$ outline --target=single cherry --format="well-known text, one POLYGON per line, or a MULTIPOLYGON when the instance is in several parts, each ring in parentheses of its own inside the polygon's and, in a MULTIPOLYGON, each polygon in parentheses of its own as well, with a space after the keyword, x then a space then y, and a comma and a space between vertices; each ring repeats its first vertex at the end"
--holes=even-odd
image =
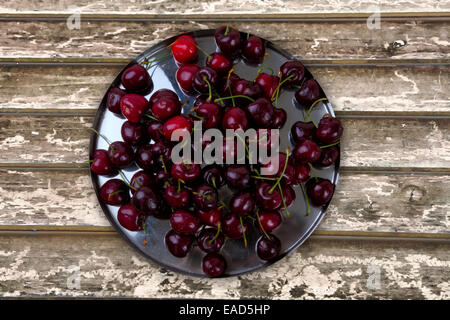
POLYGON ((280 108, 274 108, 274 113, 273 115, 271 128, 277 129, 281 129, 283 127, 286 122, 287 118, 287 114, 285 110, 280 108))
POLYGON ((169 89, 159 89, 152 94, 149 100, 150 105, 152 105, 158 100, 163 97, 172 97, 176 99, 178 99, 178 98, 177 94, 173 91, 169 89))
POLYGON ((314 164, 317 166, 322 167, 326 167, 330 166, 335 163, 339 155, 339 149, 335 146, 334 146, 322 149, 322 152, 320 157, 314 164))
POLYGON ((260 98, 252 102, 245 107, 245 109, 249 115, 250 119, 257 128, 270 128, 274 114, 274 108, 272 104, 268 99, 264 98, 260 98))
POLYGON ((222 112, 220 107, 215 103, 204 103, 197 107, 196 112, 197 116, 201 117, 202 119, 202 125, 204 129, 207 129, 214 128, 218 127, 221 121, 222 112))
POLYGON ((216 44, 225 55, 233 57, 238 54, 241 47, 241 40, 240 33, 232 27, 226 26, 222 26, 216 29, 215 36, 216 44))
POLYGON ((264 232, 269 233, 270 233, 281 225, 282 221, 282 217, 278 211, 261 211, 259 214, 259 223, 257 224, 259 228, 263 228, 264 232))
POLYGON ((90 167, 91 171, 98 175, 112 175, 117 173, 117 170, 114 165, 111 161, 110 159, 107 151, 102 149, 98 149, 97 151, 96 149, 93 155, 93 159, 90 167))
POLYGON ((202 223, 212 226, 218 226, 220 222, 222 217, 222 213, 221 209, 217 207, 208 211, 201 210, 197 210, 197 215, 202 223))
MULTIPOLYGON (((154 182, 154 180, 153 176, 141 170, 142 171, 138 171, 135 173, 130 181, 130 185, 136 189, 137 190, 138 189, 143 186, 152 186, 154 182)), ((131 193, 134 194, 135 190, 131 189, 131 193)))
POLYGON ((207 66, 215 70, 218 74, 222 75, 226 75, 232 67, 232 63, 229 58, 225 55, 221 53, 217 52, 211 54, 207 57, 206 64, 207 66))
POLYGON ((226 168, 225 177, 226 180, 231 187, 238 189, 244 189, 250 187, 251 183, 251 178, 249 169, 244 165, 231 165, 226 168))
POLYGON ((203 182, 215 188, 219 188, 225 184, 225 180, 223 172, 222 167, 214 164, 206 166, 202 170, 201 176, 203 182))
POLYGON ((199 164, 191 163, 174 163, 171 169, 171 173, 172 177, 176 180, 182 180, 185 182, 193 181, 199 177, 201 172, 201 168, 199 164))
POLYGON ((201 68, 197 65, 193 64, 187 64, 180 66, 176 73, 176 77, 177 81, 182 89, 191 94, 194 90, 195 91, 193 87, 193 80, 195 75, 200 69, 201 68))
POLYGON ((281 250, 281 243, 279 239, 273 235, 269 235, 271 239, 269 239, 264 236, 261 237, 258 241, 256 246, 257 248, 257 254, 260 259, 265 260, 271 260, 277 257, 279 254, 281 250))
POLYGON ((294 96, 296 101, 300 104, 308 107, 312 105, 312 103, 319 99, 321 95, 319 86, 316 81, 312 79, 307 79, 300 88, 296 91, 294 96))
POLYGON ((203 230, 202 230, 198 236, 197 237, 197 243, 200 249, 205 252, 208 253, 215 252, 219 252, 222 247, 223 247, 225 240, 225 238, 222 233, 215 228, 207 228, 203 230))
POLYGON ((119 88, 115 87, 116 88, 111 88, 108 93, 106 103, 106 107, 113 113, 121 115, 122 113, 120 107, 120 102, 121 98, 127 93, 125 91, 119 88))
POLYGON ((238 239, 242 238, 244 234, 243 229, 246 235, 247 235, 249 231, 249 227, 247 223, 236 214, 231 213, 227 215, 222 219, 222 224, 224 232, 226 236, 232 239, 238 239), (241 226, 241 222, 242 220, 242 224, 241 226))
POLYGON ((226 111, 222 119, 222 128, 225 129, 234 129, 232 130, 242 129, 243 131, 247 130, 247 129, 249 125, 247 117, 245 111, 238 107, 231 107, 226 110, 226 111))
POLYGON ((331 144, 337 142, 341 138, 343 131, 343 126, 339 120, 330 116, 331 117, 326 116, 320 120, 316 132, 316 137, 321 143, 326 144, 331 144))
POLYGON ((170 185, 165 189, 164 198, 169 205, 170 206, 174 208, 181 208, 186 207, 189 205, 190 199, 190 195, 188 190, 184 188, 178 188, 178 187, 174 185, 170 185))
POLYGON ((296 160, 300 163, 312 163, 318 160, 321 154, 321 150, 319 146, 313 141, 308 139, 301 139, 295 146, 293 152, 293 154, 296 160))
POLYGON ((131 122, 136 123, 140 122, 143 116, 147 111, 149 107, 149 104, 145 97, 137 94, 127 94, 121 98, 120 103, 120 107, 123 115, 131 122))
POLYGON ((195 188, 193 192, 193 199, 196 206, 199 210, 208 211, 213 209, 218 206, 217 205, 218 199, 218 195, 216 189, 208 185, 204 184, 203 184, 195 188))
POLYGON ((217 253, 209 253, 203 258, 202 263, 202 268, 205 274, 209 277, 218 277, 224 274, 225 270, 226 270, 227 266, 226 260, 223 257, 223 256, 217 253))
POLYGON ((127 122, 124 122, 121 128, 121 134, 124 141, 134 146, 141 144, 145 142, 147 137, 146 132, 146 130, 144 125, 140 123, 133 123, 129 121, 125 121, 127 122))
POLYGON ((289 185, 285 183, 282 183, 281 188, 282 188, 284 203, 283 202, 284 209, 286 209, 292 205, 296 198, 296 195, 294 189, 289 185))
MULTIPOLYGON (((262 88, 255 82, 248 81, 244 79, 240 79, 235 81, 231 83, 231 88, 233 95, 241 95, 249 97, 254 100, 258 99, 263 93, 262 88)), ((234 99, 237 104, 244 106, 252 102, 248 99, 239 97, 234 99)))
POLYGON ((150 121, 147 125, 147 131, 149 138, 156 142, 161 141, 165 139, 163 133, 163 123, 159 121, 150 121))
POLYGON ((305 164, 297 164, 295 167, 295 174, 294 178, 295 180, 294 184, 300 184, 305 181, 310 177, 311 171, 309 165, 305 164))
POLYGON ((254 36, 250 36, 247 40, 242 50, 242 54, 247 61, 254 63, 260 63, 262 60, 265 54, 265 47, 260 37, 254 36))
POLYGON ((329 180, 321 178, 311 179, 306 183, 306 189, 308 197, 312 204, 316 206, 320 206, 324 205, 330 201, 334 192, 334 185, 329 180))
POLYGON ((309 122, 297 121, 292 125, 291 130, 291 136, 294 142, 296 143, 303 139, 306 139, 313 140, 315 133, 316 129, 313 123, 314 122, 309 122))
POLYGON ((177 62, 182 63, 186 63, 191 62, 196 59, 198 51, 196 42, 194 38, 188 35, 183 35, 178 37, 171 46, 171 50, 174 57, 177 62))
POLYGON ((183 138, 183 136, 189 136, 191 132, 192 128, 192 124, 190 120, 185 116, 184 115, 181 115, 171 118, 164 123, 162 131, 164 136, 167 140, 171 141, 172 135, 176 129, 180 134, 181 135, 177 138, 174 137, 174 141, 181 141, 183 138))
POLYGON ((154 171, 158 169, 155 165, 154 157, 151 144, 147 144, 145 145, 139 146, 137 150, 136 151, 136 162, 140 168, 148 172, 154 171))
POLYGON ((197 231, 200 226, 200 220, 193 214, 187 211, 183 210, 177 210, 171 214, 170 221, 171 227, 177 232, 181 234, 187 234, 185 235, 193 234, 197 231))
POLYGON ((146 94, 152 91, 153 87, 153 82, 150 76, 147 71, 143 66, 137 64, 130 67, 124 71, 121 78, 122 84, 128 92, 130 92, 146 94))
POLYGON ((130 204, 127 204, 123 205, 119 208, 117 218, 120 225, 130 231, 138 231, 143 229, 143 222, 145 221, 144 217, 140 215, 136 209, 130 204))
POLYGON ((286 62, 280 67, 281 81, 286 80, 284 84, 287 86, 301 85, 303 81, 305 74, 305 69, 302 63, 298 62, 300 61, 291 60, 286 62))
POLYGON ((251 213, 253 210, 255 206, 255 202, 254 197, 251 193, 247 192, 246 192, 234 195, 230 202, 230 209, 232 213, 236 214, 241 217, 243 217, 251 213))
POLYGON ((272 97, 274 93, 280 82, 280 80, 278 76, 272 75, 266 74, 268 73, 260 72, 255 80, 255 81, 262 89, 265 97, 268 99, 272 99, 272 97))
POLYGON ((186 256, 190 250, 194 241, 194 237, 190 235, 184 235, 178 234, 175 230, 171 229, 165 236, 165 243, 170 253, 176 257, 181 258, 186 256))
POLYGON ((273 185, 266 182, 262 182, 257 185, 256 190, 256 198, 261 207, 267 210, 276 210, 280 208, 282 204, 282 200, 281 195, 278 188, 273 189, 273 185))
POLYGON ((103 202, 109 205, 118 206, 122 205, 128 202, 130 198, 129 193, 129 189, 127 185, 123 181, 119 179, 111 179, 104 183, 100 189, 100 197, 103 202))
POLYGON ((120 141, 116 141, 111 143, 108 149, 108 153, 111 163, 117 167, 122 168, 126 167, 131 164, 134 160, 135 154, 134 156, 134 151, 131 146, 127 143, 120 141))
POLYGON ((193 87, 197 92, 202 93, 208 93, 211 86, 211 90, 213 90, 218 86, 219 82, 219 78, 218 74, 215 70, 211 68, 206 66, 207 67, 201 67, 194 76, 193 81, 193 87))
POLYGON ((165 96, 158 99, 153 103, 151 107, 152 113, 158 120, 164 121, 172 117, 180 114, 182 106, 178 98, 175 98, 171 96, 165 96))
POLYGON ((142 214, 146 215, 146 216, 150 215, 154 215, 160 209, 161 205, 161 200, 159 196, 156 191, 152 188, 147 186, 143 186, 136 190, 133 196, 132 201, 133 206, 142 214))

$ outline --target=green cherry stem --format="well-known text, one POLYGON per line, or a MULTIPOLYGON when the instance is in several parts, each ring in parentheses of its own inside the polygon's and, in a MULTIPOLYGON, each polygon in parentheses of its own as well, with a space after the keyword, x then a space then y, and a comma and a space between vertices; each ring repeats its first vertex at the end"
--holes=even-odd
POLYGON ((110 146, 112 151, 115 152, 114 148, 111 146, 111 142, 103 135, 95 129, 94 128, 90 128, 88 129, 92 131, 99 136, 110 146))
POLYGON ((212 244, 218 237, 220 233, 221 229, 221 223, 219 222, 217 227, 217 231, 214 237, 210 240, 209 239, 209 244, 212 244))
POLYGON ((282 200, 283 205, 286 213, 288 217, 290 217, 290 213, 287 206, 285 201, 284 196, 281 185, 279 183, 278 186, 282 200))
POLYGON ((301 186, 302 192, 304 196, 306 203, 307 207, 307 211, 306 216, 309 216, 310 214, 310 206, 308 196, 307 196, 305 188, 304 183, 301 183, 301 186))
POLYGON ((261 222, 260 219, 259 213, 257 209, 256 212, 256 213, 258 224, 260 228, 263 233, 269 240, 271 239, 269 235, 267 233, 263 227, 261 222))
POLYGON ((216 178, 214 177, 212 177, 212 183, 214 188, 217 189, 216 182, 216 178))
MULTIPOLYGON (((309 118, 312 120, 310 117, 310 114, 313 108, 321 101, 326 101, 329 99, 325 98, 321 98, 317 100, 310 106, 310 107, 307 112, 305 116, 305 121, 308 117, 309 118)), ((317 125, 314 122, 313 120, 313 122, 317 129, 317 125)))
POLYGON ((120 189, 118 190, 113 192, 109 194, 108 195, 108 200, 110 200, 112 196, 113 196, 115 195, 123 192, 124 191, 120 189))
POLYGON ((334 143, 323 146, 320 146, 321 150, 322 149, 334 146, 339 144, 341 142, 339 141, 335 142, 334 143))
POLYGON ((289 151, 288 147, 286 150, 286 157, 284 167, 282 172, 278 178, 275 184, 269 191, 270 195, 274 190, 280 183, 281 179, 282 179, 287 167, 288 162, 290 154, 289 151))
POLYGON ((240 219, 241 229, 243 234, 244 244, 244 245, 246 249, 248 245, 246 236, 245 231, 244 225, 243 224, 243 220, 241 216, 240 219))
MULTIPOLYGON (((231 68, 228 73, 227 78, 227 84, 229 91, 231 97, 233 95, 232 92, 230 84, 230 77, 232 72, 234 72, 234 68, 231 68)), ((234 97, 232 97, 232 104, 234 108, 235 106, 235 104, 234 97)))
POLYGON ((253 176, 253 175, 250 177, 261 180, 267 180, 276 181, 279 179, 277 178, 264 177, 260 176, 253 176))
POLYGON ((212 98, 212 89, 211 85, 206 76, 203 77, 203 81, 205 81, 208 85, 209 97, 208 95, 207 101, 210 102, 212 98))
POLYGON ((119 171, 118 169, 119 174, 124 182, 127 186, 135 191, 137 190, 134 186, 130 186, 132 185, 128 182, 128 180, 123 174, 120 169, 119 171))
POLYGON ((309 168, 310 166, 311 173, 313 176, 316 182, 318 181, 318 177, 314 169, 313 170, 313 166, 309 163, 309 168))
POLYGON ((228 34, 229 30, 229 26, 227 24, 224 35, 226 36, 228 34))
POLYGON ((150 119, 155 120, 153 121, 162 122, 160 120, 152 115, 148 114, 143 114, 150 119))
POLYGON ((166 174, 168 172, 165 164, 163 155, 160 155, 160 157, 163 169, 166 174))
POLYGON ((216 99, 213 101, 216 103, 220 101, 229 99, 238 98, 245 98, 251 101, 252 102, 253 102, 256 100, 252 98, 244 95, 233 95, 235 96, 224 97, 216 99))
POLYGON ((276 94, 276 99, 275 106, 277 106, 278 98, 280 91, 282 85, 288 80, 293 77, 295 76, 293 74, 291 75, 279 83, 279 84, 272 95, 271 100, 272 100, 272 102, 275 97, 276 94))

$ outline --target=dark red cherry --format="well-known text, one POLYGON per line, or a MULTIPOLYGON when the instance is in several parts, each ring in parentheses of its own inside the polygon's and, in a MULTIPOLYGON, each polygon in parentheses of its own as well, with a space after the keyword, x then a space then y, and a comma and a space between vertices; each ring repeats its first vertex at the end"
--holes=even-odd
POLYGON ((147 111, 149 107, 149 104, 145 97, 137 94, 127 94, 121 98, 120 103, 120 107, 123 115, 131 122, 136 123, 140 122, 143 116, 147 111))
POLYGON ((178 189, 178 187, 174 185, 170 185, 172 186, 169 186, 165 189, 164 198, 168 204, 170 206, 174 208, 181 208, 186 207, 189 205, 190 197, 189 192, 187 189, 183 188, 178 189))
POLYGON ((107 151, 102 149, 99 149, 95 151, 93 155, 93 159, 90 167, 91 171, 98 175, 109 175, 116 174, 117 170, 114 165, 111 161, 110 159, 107 151))
POLYGON ((216 238, 217 230, 216 228, 208 228, 201 231, 197 238, 197 243, 200 249, 206 253, 219 252, 222 247, 223 247, 225 240, 224 236, 220 231, 217 236, 216 238))
POLYGON ((172 177, 176 180, 182 180, 185 182, 193 181, 199 177, 201 172, 201 168, 199 164, 191 163, 174 163, 171 169, 171 173, 172 177))
POLYGON ((271 234, 269 239, 264 236, 261 237, 258 241, 256 247, 257 245, 257 254, 260 259, 268 261, 273 259, 277 257, 279 254, 281 250, 281 243, 279 239, 273 235, 271 234))
POLYGON ((240 217, 236 214, 231 213, 227 215, 222 219, 222 224, 223 230, 226 236, 232 239, 239 239, 243 237, 243 228, 246 235, 247 235, 249 231, 249 227, 247 223, 243 220, 241 226, 241 221, 240 217))
POLYGON ((197 44, 194 38, 188 35, 183 35, 178 37, 171 46, 171 50, 174 57, 177 62, 182 63, 186 63, 191 62, 196 59, 198 50, 196 45, 197 44))
POLYGON ((180 114, 182 106, 178 98, 174 98, 170 96, 166 96, 160 98, 153 103, 151 109, 154 116, 159 120, 164 121, 172 117, 180 114))
MULTIPOLYGON (((255 100, 262 96, 263 91, 259 85, 255 82, 251 82, 244 79, 240 79, 232 82, 231 87, 233 95, 243 95, 251 98, 255 100)), ((245 106, 251 102, 249 99, 243 98, 234 98, 235 102, 239 105, 245 106)))
POLYGON ((295 177, 294 175, 295 180, 294 184, 299 184, 305 181, 310 177, 311 171, 309 165, 305 164, 297 164, 295 167, 295 177))
POLYGON ((221 121, 221 114, 222 116, 221 107, 214 103, 204 103, 197 107, 196 112, 197 116, 201 117, 202 119, 202 125, 204 129, 207 129, 214 128, 218 127, 221 121))
POLYGON ((202 174, 201 174, 203 182, 207 184, 216 188, 219 188, 225 184, 225 179, 224 177, 222 168, 217 165, 213 164, 207 166, 202 169, 202 174))
POLYGON ((218 195, 216 189, 208 185, 204 184, 201 185, 194 189, 193 194, 193 199, 196 206, 199 210, 208 211, 213 209, 218 206, 217 205, 218 199, 218 195))
POLYGON ((309 79, 304 82, 300 89, 298 89, 295 93, 295 100, 300 104, 309 107, 310 105, 321 97, 320 89, 319 86, 315 80, 311 79, 309 79))
POLYGON ((123 181, 119 179, 111 179, 104 183, 100 189, 100 197, 103 202, 109 205, 118 206, 128 203, 130 198, 129 193, 129 189, 127 185, 123 181))
POLYGON ((131 204, 126 204, 124 205, 123 205, 119 208, 117 218, 120 225, 130 231, 138 231, 143 229, 143 223, 145 220, 131 204))
POLYGON ((221 53, 217 52, 214 52, 216 53, 212 53, 208 58, 207 56, 206 65, 209 67, 215 70, 218 74, 223 75, 228 74, 229 70, 233 67, 232 63, 229 58, 225 55, 221 53))
POLYGON ((262 182, 257 185, 256 190, 256 198, 261 207, 267 210, 276 210, 280 208, 282 204, 282 200, 281 195, 278 188, 273 189, 273 185, 266 182, 262 182))
POLYGON ((147 131, 148 135, 152 140, 156 142, 161 141, 165 139, 163 133, 163 123, 158 121, 150 121, 147 126, 147 131))
POLYGON ((130 67, 124 71, 121 78, 122 84, 128 92, 142 93, 146 94, 152 91, 153 87, 153 82, 150 76, 147 71, 143 66, 137 64, 130 67))
MULTIPOLYGON (((153 176, 141 170, 142 171, 138 171, 135 173, 130 181, 130 185, 136 189, 137 190, 138 189, 143 186, 152 186, 154 182, 154 180, 153 176)), ((131 193, 134 194, 135 190, 131 189, 131 193)))
POLYGON ((187 211, 181 210, 177 210, 171 214, 170 221, 171 227, 177 232, 181 234, 193 234, 197 231, 200 226, 200 220, 193 214, 187 211))
POLYGON ((161 142, 156 142, 155 144, 151 144, 151 154, 155 164, 159 165, 160 168, 164 168, 171 160, 171 153, 172 149, 169 145, 165 143, 160 141, 161 142))
POLYGON ((245 109, 249 115, 250 119, 255 126, 259 128, 270 128, 274 114, 274 108, 272 104, 268 99, 264 98, 260 98, 252 102, 245 107, 245 109))
POLYGON ((311 122, 307 122, 297 121, 292 125, 291 130, 291 135, 294 142, 296 143, 303 139, 306 139, 313 140, 315 133, 316 129, 313 123, 311 122))
POLYGON ((172 97, 176 99, 178 99, 178 98, 177 94, 173 91, 169 89, 159 89, 152 94, 149 100, 150 105, 152 105, 158 100, 163 97, 172 97))
POLYGON ((182 89, 190 93, 194 91, 195 91, 193 87, 193 80, 195 75, 200 69, 201 68, 197 65, 193 64, 187 64, 180 66, 176 73, 176 77, 177 81, 182 89))
POLYGON ((217 92, 223 96, 228 96, 232 94, 232 87, 236 81, 241 80, 241 79, 238 75, 233 72, 229 75, 231 76, 225 75, 220 79, 219 87, 217 88, 217 92))
POLYGON ((165 138, 169 141, 171 141, 172 134, 177 130, 180 134, 179 138, 178 139, 174 137, 174 141, 181 141, 183 136, 189 136, 191 132, 192 128, 192 123, 186 116, 180 115, 172 118, 171 118, 164 123, 163 127, 163 131, 162 131, 165 138))
POLYGON ((231 187, 238 189, 244 189, 250 187, 251 183, 251 178, 249 169, 244 165, 231 165, 226 168, 225 177, 226 180, 231 187))
POLYGON ((202 93, 208 93, 209 91, 209 86, 210 84, 212 90, 215 90, 219 83, 219 77, 217 72, 213 69, 209 67, 201 67, 194 76, 193 81, 193 87, 197 92, 202 93))
POLYGON ((170 253, 176 257, 181 258, 186 256, 190 250, 192 246, 193 240, 194 242, 194 237, 190 235, 181 235, 172 229, 165 235, 165 243, 170 253))
MULTIPOLYGON (((282 221, 282 217, 278 211, 261 211, 259 214, 259 221, 261 225, 266 233, 270 233, 281 225, 282 221)), ((259 222, 258 225, 259 229, 260 227, 259 222)))
POLYGON ((230 202, 230 208, 231 212, 236 214, 239 216, 243 217, 251 213, 253 210, 255 206, 255 202, 254 197, 251 193, 247 192, 242 193, 234 195, 230 202))
POLYGON ((310 179, 306 184, 306 189, 309 199, 313 205, 317 206, 321 206, 327 204, 331 199, 334 192, 334 185, 329 180, 321 178, 316 179, 310 179))
POLYGON ((272 75, 262 72, 263 73, 259 73, 259 74, 255 80, 256 83, 262 88, 264 95, 267 99, 271 100, 274 93, 280 82, 280 80, 278 76, 272 75))
POLYGON ((247 130, 248 126, 249 126, 247 117, 245 111, 238 107, 231 107, 226 110, 226 111, 222 119, 222 128, 225 129, 234 129, 232 130, 242 129, 243 131, 247 130))
POLYGON ((316 136, 317 140, 324 144, 331 144, 340 140, 343 132, 343 127, 340 121, 335 118, 326 116, 320 120, 316 132, 316 136))
POLYGON ((136 151, 136 162, 140 168, 146 171, 154 171, 158 169, 155 164, 154 158, 152 150, 152 146, 151 144, 147 144, 139 147, 136 151))
POLYGON ((206 211, 201 210, 197 210, 197 215, 202 223, 212 226, 218 226, 221 220, 222 216, 222 212, 220 208, 216 208, 206 211))
POLYGON ((291 206, 295 200, 296 199, 296 195, 294 189, 289 185, 285 183, 282 183, 281 187, 283 192, 283 197, 284 201, 283 205, 283 209, 285 209, 291 206))
POLYGON ((110 160, 112 164, 119 168, 123 168, 131 164, 134 160, 134 151, 131 146, 127 143, 120 141, 116 141, 111 143, 108 149, 108 153, 110 160))
POLYGON ((314 164, 317 166, 322 167, 326 167, 330 166, 335 163, 339 155, 339 149, 334 146, 322 149, 322 152, 320 157, 314 164))
POLYGON ((274 108, 274 113, 273 115, 271 128, 277 129, 281 129, 283 127, 286 122, 287 118, 287 114, 285 110, 280 108, 274 108))
POLYGON ((158 187, 166 188, 168 186, 167 183, 170 185, 172 185, 175 181, 169 172, 162 170, 160 170, 156 172, 155 177, 155 185, 158 187))
POLYGON ((142 214, 146 215, 146 216, 150 215, 154 215, 160 209, 161 205, 161 200, 157 193, 153 188, 147 186, 143 186, 136 190, 133 196, 132 201, 133 206, 142 214))
POLYGON ((238 54, 241 47, 241 40, 240 33, 232 27, 227 26, 223 26, 216 29, 215 36, 216 44, 225 55, 233 57, 238 54))
POLYGON ((289 78, 284 84, 285 86, 289 86, 300 85, 303 81, 305 74, 305 69, 303 65, 303 64, 298 61, 291 60, 286 62, 280 67, 281 81, 285 80, 285 79, 289 78))
POLYGON ((242 55, 243 55, 245 59, 253 63, 260 63, 262 60, 265 54, 265 47, 260 37, 254 36, 250 36, 247 40, 243 47, 242 51, 242 55))
POLYGON ((120 102, 121 98, 127 93, 125 91, 120 89, 120 88, 115 87, 117 88, 111 88, 108 93, 106 103, 106 107, 112 112, 121 115, 122 113, 120 107, 120 102))
POLYGON ((203 258, 202 263, 202 267, 203 271, 207 276, 212 278, 217 277, 219 277, 224 274, 225 271, 227 267, 227 265, 226 261, 223 256, 217 253, 209 253, 203 258))
POLYGON ((124 122, 121 128, 121 134, 124 141, 134 146, 145 142, 147 137, 145 127, 143 124, 126 121, 127 122, 124 122))
POLYGON ((296 160, 300 163, 312 163, 318 160, 321 154, 321 150, 319 146, 313 141, 308 139, 301 139, 295 146, 293 152, 293 154, 296 160))

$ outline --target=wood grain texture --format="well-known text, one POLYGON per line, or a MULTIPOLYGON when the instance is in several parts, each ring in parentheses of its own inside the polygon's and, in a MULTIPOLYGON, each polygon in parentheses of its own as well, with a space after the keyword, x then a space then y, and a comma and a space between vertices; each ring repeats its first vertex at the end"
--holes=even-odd
MULTIPOLYGON (((450 186, 449 176, 445 175, 415 174, 390 175, 386 174, 353 174, 344 172, 340 177, 336 192, 325 217, 317 230, 324 231, 425 233, 432 234, 450 234, 450 199, 446 196, 450 186)), ((71 226, 105 227, 111 225, 103 214, 96 198, 87 170, 62 171, 46 170, 35 171, 29 170, 11 170, 1 169, 0 174, 0 226, 71 226)))
MULTIPOLYGON (((363 67, 313 67, 309 68, 324 89, 336 112, 343 114, 355 112, 367 114, 405 113, 434 115, 441 114, 450 114, 450 95, 447 89, 450 85, 450 67, 446 66, 436 67, 379 67, 375 68, 363 67)), ((77 66, 54 66, 0 66, 0 112, 7 112, 88 112, 95 113, 101 99, 109 85, 123 67, 117 66, 103 66, 99 67, 77 66)))
POLYGON ((140 13, 163 14, 182 14, 197 13, 211 15, 217 15, 227 13, 313 13, 372 12, 378 9, 382 12, 413 12, 417 11, 424 12, 435 12, 446 11, 450 10, 450 2, 446 0, 435 1, 431 0, 420 1, 414 0, 391 1, 387 0, 361 0, 357 1, 345 0, 336 2, 331 0, 308 0, 300 2, 293 0, 286 0, 264 1, 260 0, 242 1, 233 0, 229 1, 212 0, 204 1, 196 0, 192 1, 180 0, 175 1, 167 0, 155 1, 129 0, 118 2, 110 0, 98 0, 94 1, 80 0, 50 1, 28 0, 4 0, 0 5, 0 12, 71 12, 75 9, 68 6, 76 6, 84 13, 124 13, 133 14, 140 13))
MULTIPOLYGON (((450 119, 422 120, 377 118, 371 119, 343 118, 342 122, 345 129, 343 137, 341 166, 353 167, 444 168, 449 168, 450 162, 450 119)), ((27 116, 5 115, 0 120, 0 164, 12 164, 16 163, 39 164, 84 163, 88 158, 88 149, 90 132, 88 129, 91 125, 93 120, 92 116, 27 116)))
MULTIPOLYGON (((448 41, 448 24, 444 22, 428 23, 414 20, 409 22, 382 22, 380 30, 369 30, 364 22, 325 23, 321 22, 310 23, 300 22, 237 22, 232 25, 242 31, 248 31, 267 39, 305 61, 313 59, 413 59, 418 58, 427 59, 450 58, 450 45, 448 41), (391 43, 403 40, 406 45, 396 48, 391 43)), ((81 20, 81 29, 69 30, 65 21, 0 21, 0 37, 3 41, 0 45, 0 58, 8 58, 12 59, 20 57, 49 58, 132 58, 151 46, 166 38, 191 30, 215 28, 223 24, 216 22, 157 22, 85 21, 81 20)))
POLYGON ((180 275, 159 267, 140 256, 116 236, 68 236, 0 236, 0 287, 1 295, 5 297, 36 296, 73 296, 167 298, 222 298, 229 299, 252 298, 293 299, 321 299, 325 298, 344 299, 424 299, 450 299, 450 280, 448 270, 450 266, 450 249, 447 243, 430 243, 378 241, 342 241, 319 239, 311 239, 285 259, 261 271, 242 276, 224 279, 203 279, 180 275), (374 275, 379 270, 379 286, 371 286, 374 275), (80 282, 78 288, 73 286, 78 273, 80 282))

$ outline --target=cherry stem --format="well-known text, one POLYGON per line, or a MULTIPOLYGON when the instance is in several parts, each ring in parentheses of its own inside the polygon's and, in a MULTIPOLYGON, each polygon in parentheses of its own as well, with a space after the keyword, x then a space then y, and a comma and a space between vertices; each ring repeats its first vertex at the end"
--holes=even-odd
POLYGON ((208 95, 207 101, 210 102, 212 98, 212 89, 211 85, 206 76, 203 77, 203 81, 205 81, 208 85, 209 97, 208 95))
POLYGON ((211 199, 211 195, 207 195, 201 194, 197 192, 191 192, 195 195, 197 195, 207 200, 210 200, 211 199))
POLYGON ((271 99, 272 101, 275 97, 275 93, 276 95, 276 100, 275 107, 277 104, 278 98, 281 86, 288 80, 293 77, 295 76, 293 74, 291 75, 279 83, 279 84, 272 95, 271 99))
POLYGON ((281 179, 282 179, 287 167, 288 162, 290 154, 289 151, 288 147, 286 150, 286 157, 284 167, 282 172, 278 178, 275 184, 269 191, 270 195, 274 190, 280 183, 281 179))
MULTIPOLYGON (((234 72, 234 68, 231 68, 229 72, 228 71, 227 79, 227 83, 230 94, 231 97, 233 95, 232 92, 230 84, 230 77, 232 72, 234 72)), ((235 106, 235 104, 234 97, 232 97, 232 104, 234 108, 235 106)))
POLYGON ((160 122, 162 122, 160 120, 152 115, 148 114, 144 114, 145 116, 155 121, 160 122))
POLYGON ((288 217, 290 217, 290 213, 286 204, 283 193, 281 185, 279 184, 278 186, 280 193, 284 208, 286 213, 288 217))
POLYGON ((248 40, 250 35, 251 34, 247 33, 246 40, 248 40))
POLYGON ((164 172, 167 173, 167 169, 165 164, 163 155, 160 155, 160 158, 164 172))
POLYGON ((241 142, 244 146, 246 152, 249 160, 251 164, 252 161, 252 158, 249 150, 245 140, 238 134, 236 132, 235 135, 241 142))
POLYGON ((123 190, 119 190, 121 189, 118 190, 113 192, 109 194, 108 195, 108 200, 110 200, 111 196, 118 194, 123 192, 123 190))
POLYGON ((266 57, 269 56, 269 53, 265 53, 263 57, 263 59, 261 63, 261 66, 258 68, 256 76, 254 80, 253 81, 257 80, 256 79, 262 71, 266 69, 271 70, 271 75, 275 74, 274 73, 274 70, 272 68, 268 67, 266 67, 264 66, 266 57))
POLYGON ((277 178, 273 178, 258 176, 250 176, 253 178, 263 180, 268 180, 275 181, 279 179, 277 178))
POLYGON ((134 186, 130 186, 132 185, 128 182, 128 180, 123 174, 120 169, 119 171, 118 169, 119 174, 124 182, 127 186, 135 191, 137 190, 134 186))
POLYGON ((271 240, 270 236, 267 233, 263 227, 261 221, 260 222, 260 217, 258 211, 256 211, 257 220, 260 228, 264 235, 270 240, 271 240))
POLYGON ((90 164, 94 162, 94 160, 86 160, 85 163, 89 163, 90 164))
POLYGON ((228 34, 229 30, 229 26, 227 24, 226 29, 224 35, 226 36, 228 34))
POLYGON ((258 171, 257 169, 253 169, 252 171, 256 173, 258 177, 261 177, 261 175, 258 171))
POLYGON ((212 183, 214 188, 217 189, 216 182, 216 178, 214 177, 212 177, 212 183))
POLYGON ((146 246, 147 242, 147 233, 146 222, 145 224, 146 220, 145 219, 142 223, 142 225, 144 232, 144 238, 143 245, 146 246))
POLYGON ((182 180, 180 179, 179 178, 177 182, 178 184, 177 193, 180 193, 181 189, 181 184, 182 180))
POLYGON ((153 59, 146 61, 144 61, 140 64, 144 64, 146 65, 146 69, 147 71, 151 68, 167 58, 171 56, 171 53, 163 56, 153 58, 153 59))
POLYGON ((225 202, 224 202, 221 200, 219 200, 218 203, 220 204, 220 208, 228 208, 228 207, 225 202))
POLYGON ((309 117, 317 129, 317 126, 313 120, 314 119, 310 118, 310 114, 315 105, 319 103, 321 101, 325 101, 329 99, 325 98, 321 98, 317 100, 310 106, 310 107, 307 112, 305 116, 305 121, 309 117))
POLYGON ((240 219, 241 229, 243 234, 244 244, 244 245, 246 249, 248 245, 246 236, 245 231, 244 225, 243 224, 243 220, 241 216, 240 219))
POLYGON ((218 237, 220 233, 221 229, 221 223, 219 222, 217 227, 217 231, 214 237, 210 240, 209 239, 209 244, 212 244, 218 237))
POLYGON ((245 98, 251 101, 252 102, 253 102, 256 100, 252 98, 244 95, 235 95, 233 96, 219 98, 214 100, 215 103, 216 101, 216 103, 223 100, 237 98, 245 98))
POLYGON ((114 148, 111 145, 111 144, 107 138, 96 130, 97 129, 91 128, 88 129, 92 131, 99 136, 110 146, 112 151, 115 152, 114 148))
POLYGON ((306 216, 309 216, 310 212, 310 206, 308 197, 303 183, 301 183, 301 187, 303 194, 304 195, 307 207, 307 211, 306 216))
POLYGON ((309 163, 310 169, 312 174, 315 179, 316 183, 318 181, 318 177, 314 169, 313 170, 313 166, 309 163))
POLYGON ((335 142, 334 143, 323 146, 320 146, 321 150, 322 149, 334 146, 339 144, 341 142, 339 141, 335 142))

